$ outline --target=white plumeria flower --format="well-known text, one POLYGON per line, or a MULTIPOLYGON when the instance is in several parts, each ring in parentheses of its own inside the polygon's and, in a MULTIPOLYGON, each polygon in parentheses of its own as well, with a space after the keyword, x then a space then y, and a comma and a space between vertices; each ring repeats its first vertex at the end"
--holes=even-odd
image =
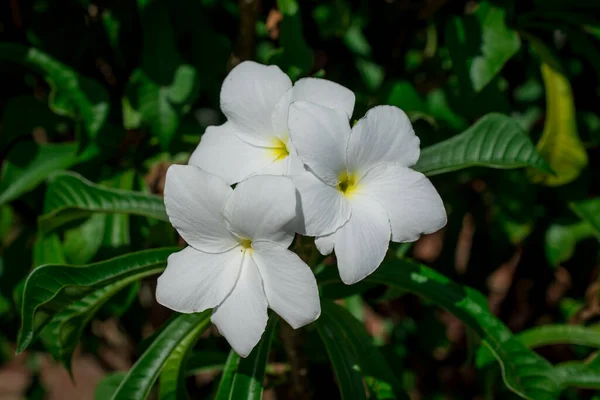
POLYGON ((258 174, 291 175, 304 172, 303 164, 298 158, 289 138, 287 123, 289 106, 293 101, 304 100, 328 107, 342 110, 348 120, 352 114, 355 100, 354 95, 351 91, 336 83, 322 79, 306 78, 297 81, 293 88, 290 78, 276 66, 267 66, 246 60, 234 68, 226 78, 222 86, 220 97, 221 108, 228 121, 222 125, 208 127, 202 138, 200 143, 190 158, 189 164, 221 177, 230 184, 236 183, 251 175, 258 174))
POLYGON ((293 327, 297 328, 316 320, 320 314, 320 304, 316 281, 311 270, 298 256, 287 249, 293 239, 293 234, 287 228, 296 215, 296 192, 291 178, 279 176, 256 176, 239 183, 234 190, 221 179, 194 166, 173 165, 168 169, 165 188, 165 205, 170 221, 189 246, 169 256, 166 269, 158 280, 156 295, 158 303, 181 313, 195 313, 213 307, 212 321, 238 354, 245 358, 259 341, 267 322, 267 307, 271 308, 293 327))
POLYGON ((420 235, 437 231, 446 224, 447 218, 443 203, 435 188, 424 175, 409 168, 417 162, 420 153, 419 142, 405 113, 396 107, 382 106, 372 108, 351 130, 345 112, 301 101, 291 104, 289 115, 289 128, 292 141, 300 158, 310 170, 293 178, 299 193, 305 234, 317 237, 316 244, 320 252, 325 255, 335 250, 341 279, 347 284, 358 282, 370 274, 380 265, 387 251, 390 239, 395 242, 409 242, 417 240, 420 235))

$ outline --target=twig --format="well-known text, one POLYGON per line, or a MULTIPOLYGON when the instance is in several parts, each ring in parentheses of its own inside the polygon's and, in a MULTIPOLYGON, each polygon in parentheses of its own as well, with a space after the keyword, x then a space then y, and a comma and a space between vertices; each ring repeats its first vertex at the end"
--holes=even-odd
POLYGON ((291 388, 286 398, 300 400, 307 400, 313 397, 307 373, 308 372, 307 363, 302 350, 302 341, 301 330, 295 330, 288 324, 281 319, 280 330, 281 337, 285 351, 291 367, 291 388))
POLYGON ((231 56, 228 63, 229 68, 232 68, 242 61, 253 59, 255 54, 256 40, 256 33, 255 29, 260 7, 260 0, 239 0, 240 20, 240 25, 239 34, 235 51, 231 56))

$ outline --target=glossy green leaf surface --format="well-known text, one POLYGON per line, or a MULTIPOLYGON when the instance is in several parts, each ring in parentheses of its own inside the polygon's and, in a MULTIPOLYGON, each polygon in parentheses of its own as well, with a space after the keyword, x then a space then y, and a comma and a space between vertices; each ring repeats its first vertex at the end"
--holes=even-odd
POLYGON ((110 188, 93 183, 73 172, 56 174, 51 180, 47 192, 44 207, 45 213, 38 219, 39 229, 43 232, 48 232, 57 229, 67 223, 87 217, 94 213, 127 214, 139 215, 168 221, 162 197, 131 191, 110 188))
POLYGON ((213 310, 207 310, 201 313, 182 314, 175 317, 164 329, 152 343, 127 374, 114 394, 111 400, 142 400, 146 399, 161 371, 182 342, 193 342, 210 324, 210 316, 213 310))
POLYGON ((172 248, 163 248, 132 253, 97 263, 81 266, 57 265, 44 265, 33 270, 26 280, 23 296, 22 313, 22 322, 19 337, 18 351, 22 351, 29 346, 34 338, 38 335, 42 328, 59 316, 56 322, 64 323, 67 330, 77 329, 86 322, 80 318, 86 318, 97 309, 98 304, 104 302, 108 296, 112 295, 121 287, 147 276, 161 272, 166 264, 167 257, 178 249, 172 248), (72 318, 76 321, 69 323, 72 318))
POLYGON ((206 320, 198 324, 196 328, 192 330, 185 336, 181 339, 166 361, 160 373, 159 384, 159 400, 172 400, 185 399, 187 396, 184 379, 185 379, 187 367, 187 361, 190 355, 192 347, 210 323, 210 319, 208 316, 206 320))
POLYGON ((332 332, 336 332, 340 339, 346 342, 358 364, 361 373, 370 389, 378 399, 409 399, 408 395, 404 391, 400 382, 378 348, 374 345, 372 339, 367 333, 362 323, 358 320, 346 309, 328 300, 322 300, 322 314, 317 322, 321 329, 327 329, 332 332))
POLYGON ((478 292, 470 288, 461 286, 426 266, 406 260, 395 260, 384 264, 374 273, 366 278, 367 281, 390 286, 416 294, 429 300, 452 313, 478 334, 485 346, 490 349, 502 367, 504 381, 511 390, 524 398, 534 400, 553 400, 558 398, 560 388, 553 378, 551 364, 530 350, 512 335, 509 329, 489 311, 485 298, 478 292))
POLYGON ((233 380, 239 364, 241 357, 232 349, 229 354, 225 363, 224 368, 215 393, 214 400, 229 400, 232 388, 233 380))
POLYGON ((262 399, 264 387, 263 381, 269 354, 275 333, 277 330, 279 320, 276 315, 271 314, 264 333, 260 341, 248 356, 248 357, 240 359, 231 384, 230 399, 238 399, 258 400, 262 399))
POLYGON ((478 166, 503 169, 510 168, 531 167, 549 172, 549 167, 537 152, 533 143, 517 122, 508 116, 493 113, 485 116, 464 132, 451 138, 426 148, 422 150, 418 161, 414 168, 428 176, 454 171, 470 167, 478 166))
POLYGON ((343 331, 335 324, 328 323, 327 319, 320 318, 314 323, 323 342, 336 377, 342 400, 357 399, 367 399, 364 386, 363 379, 360 369, 357 356, 340 338, 345 336, 343 331))

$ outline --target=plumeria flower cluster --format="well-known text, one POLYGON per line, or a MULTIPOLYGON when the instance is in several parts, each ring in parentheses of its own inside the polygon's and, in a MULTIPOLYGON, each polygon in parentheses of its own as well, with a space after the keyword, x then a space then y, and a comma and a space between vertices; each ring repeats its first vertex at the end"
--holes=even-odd
POLYGON ((323 79, 305 78, 294 83, 277 67, 244 62, 231 71, 221 87, 221 108, 228 121, 222 125, 208 128, 186 166, 172 165, 166 174, 165 203, 170 221, 189 246, 169 257, 166 270, 158 280, 157 300, 165 306, 182 313, 194 313, 213 308, 212 321, 238 354, 246 357, 258 342, 266 327, 268 307, 297 329, 316 320, 320 314, 320 302, 316 280, 309 266, 289 249, 296 233, 315 237, 316 249, 325 256, 335 251, 341 280, 347 284, 356 283, 375 271, 385 257, 390 242, 412 242, 423 234, 435 232, 446 224, 446 214, 442 200, 430 181, 422 174, 411 169, 419 157, 419 141, 406 114, 396 107, 380 106, 372 109, 351 128, 350 123, 355 101, 354 94, 343 86, 323 79))

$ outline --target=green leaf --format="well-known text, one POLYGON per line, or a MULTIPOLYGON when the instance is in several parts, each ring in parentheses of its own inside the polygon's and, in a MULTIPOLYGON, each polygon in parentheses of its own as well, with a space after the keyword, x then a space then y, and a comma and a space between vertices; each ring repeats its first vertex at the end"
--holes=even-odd
POLYGON ((377 347, 373 344, 373 340, 365 330, 363 325, 346 309, 328 300, 323 299, 321 304, 322 308, 322 313, 317 323, 321 330, 327 329, 336 334, 337 340, 349 348, 353 355, 353 359, 357 361, 361 373, 370 389, 378 399, 408 399, 408 395, 404 391, 400 382, 394 375, 389 365, 377 347))
POLYGON ((125 372, 115 372, 105 376, 97 385, 95 391, 95 400, 106 400, 111 398, 124 378, 126 374, 125 372))
POLYGON ((187 398, 187 393, 185 389, 185 384, 184 380, 186 375, 187 366, 187 362, 191 352, 192 348, 200 336, 207 327, 210 322, 210 318, 206 318, 206 322, 199 325, 187 335, 181 339, 168 358, 165 363, 160 374, 159 387, 159 400, 175 400, 187 398))
POLYGON ((422 150, 418 161, 414 168, 419 171, 429 176, 458 170, 475 166, 504 169, 509 168, 531 167, 546 171, 550 171, 546 163, 536 151, 535 147, 528 136, 515 120, 507 116, 495 113, 486 115, 464 132, 451 138, 426 148, 422 150))
POLYGON ((188 112, 191 104, 198 94, 198 75, 196 69, 192 66, 184 63, 182 57, 177 51, 177 44, 175 34, 170 20, 167 2, 155 0, 137 0, 140 15, 143 39, 141 66, 133 72, 127 87, 126 120, 127 125, 137 126, 139 117, 141 123, 149 128, 151 132, 158 140, 163 149, 168 148, 180 124, 180 117, 188 112))
POLYGON ((588 162, 587 152, 577 133, 576 115, 572 89, 559 63, 545 46, 537 39, 531 38, 532 46, 541 57, 542 61, 541 69, 546 91, 546 119, 543 133, 537 145, 537 149, 555 173, 551 174, 532 170, 530 175, 533 182, 551 186, 558 186, 566 184, 576 179, 588 162))
POLYGON ((591 226, 594 231, 596 236, 600 239, 600 198, 596 198, 592 199, 588 199, 581 201, 570 203, 570 207, 582 220, 586 222, 591 226))
POLYGON ((55 232, 48 235, 41 235, 37 238, 33 248, 33 259, 34 265, 51 264, 61 264, 66 263, 63 247, 59 236, 55 232))
MULTIPOLYGON (((600 349, 600 330, 583 326, 573 325, 544 325, 526 330, 515 336, 526 346, 532 349, 548 345, 565 344, 582 345, 600 349)), ((494 358, 489 349, 483 347, 478 350, 477 359, 477 365, 481 367, 490 363, 494 358)))
POLYGON ((72 264, 84 264, 89 262, 96 254, 101 247, 106 226, 107 215, 103 214, 94 214, 79 226, 75 228, 67 230, 64 234, 64 240, 63 247, 67 263, 72 264))
POLYGON ((507 27, 505 21, 505 11, 501 8, 493 6, 490 2, 484 1, 479 6, 474 15, 461 18, 456 17, 450 21, 446 31, 446 35, 453 64, 462 86, 474 92, 480 92, 500 72, 507 61, 517 53, 522 43, 517 32, 507 27))
POLYGON ((241 357, 233 350, 231 350, 225 364, 221 378, 218 385, 215 393, 214 400, 229 400, 230 398, 231 391, 234 377, 238 367, 241 357))
POLYGON ((82 219, 96 213, 123 214, 132 214, 154 218, 164 221, 168 221, 162 197, 131 191, 110 188, 92 183, 78 174, 70 172, 56 174, 52 177, 47 191, 44 206, 44 214, 38 218, 38 227, 40 231, 46 233, 54 230, 70 222, 82 219))
POLYGON ((262 399, 264 375, 272 342, 278 325, 278 317, 272 313, 269 319, 267 326, 260 341, 257 345, 247 357, 240 360, 231 385, 230 399, 237 399, 258 400, 262 399))
POLYGON ((277 0, 277 5, 280 11, 285 15, 295 15, 298 11, 298 4, 296 0, 277 0))
POLYGON ((551 265, 556 266, 570 259, 574 255, 577 243, 582 240, 591 237, 596 233, 593 226, 588 221, 581 221, 574 224, 567 225, 557 224, 550 225, 546 232, 544 246, 547 259, 551 265))
POLYGON ((341 332, 337 325, 328 323, 321 317, 315 323, 318 332, 324 344, 336 376, 342 400, 357 399, 367 399, 364 388, 362 376, 358 364, 357 357, 349 347, 345 341, 339 340, 345 336, 345 332, 341 332))
POLYGON ((143 400, 147 398, 154 383, 165 365, 182 341, 194 341, 210 324, 210 316, 213 311, 209 309, 201 313, 185 314, 179 315, 170 322, 152 343, 131 369, 126 376, 111 399, 114 400, 143 400))
POLYGON ((563 388, 572 387, 591 389, 596 389, 600 390, 600 363, 597 361, 600 360, 600 356, 597 355, 590 363, 576 362, 569 362, 560 364, 555 367, 555 375, 557 380, 559 381, 563 388))
POLYGON ((132 253, 104 261, 82 266, 56 265, 44 265, 33 270, 26 280, 23 296, 21 329, 19 333, 18 346, 18 352, 22 352, 37 336, 43 327, 52 321, 55 316, 59 315, 63 320, 68 318, 66 309, 75 313, 86 308, 94 311, 95 302, 102 302, 117 290, 110 284, 124 282, 131 283, 146 276, 161 272, 166 264, 167 257, 178 249, 174 248, 163 248, 132 253))
POLYGON ((31 68, 43 75, 53 89, 51 105, 56 113, 73 117, 81 121, 90 137, 96 137, 104 125, 108 116, 110 104, 108 94, 104 87, 93 80, 81 75, 71 68, 38 49, 30 48, 14 43, 0 43, 0 59, 9 60, 31 68))
MULTIPOLYGON (((395 260, 384 264, 374 273, 365 279, 366 281, 386 285, 413 293, 429 300, 452 313, 461 320, 480 337, 484 345, 490 348, 502 367, 504 382, 512 391, 527 399, 538 400, 556 400, 560 389, 552 377, 552 366, 545 360, 530 350, 514 337, 508 328, 490 312, 485 297, 473 289, 459 285, 428 267, 406 260, 395 260)), ((331 340, 336 340, 334 335, 331 340)))
POLYGON ((49 143, 43 144, 38 144, 31 142, 19 142, 11 151, 4 165, 0 187, 0 206, 16 199, 35 188, 53 173, 57 171, 66 169, 91 157, 92 153, 77 155, 77 143, 53 144, 49 143))

